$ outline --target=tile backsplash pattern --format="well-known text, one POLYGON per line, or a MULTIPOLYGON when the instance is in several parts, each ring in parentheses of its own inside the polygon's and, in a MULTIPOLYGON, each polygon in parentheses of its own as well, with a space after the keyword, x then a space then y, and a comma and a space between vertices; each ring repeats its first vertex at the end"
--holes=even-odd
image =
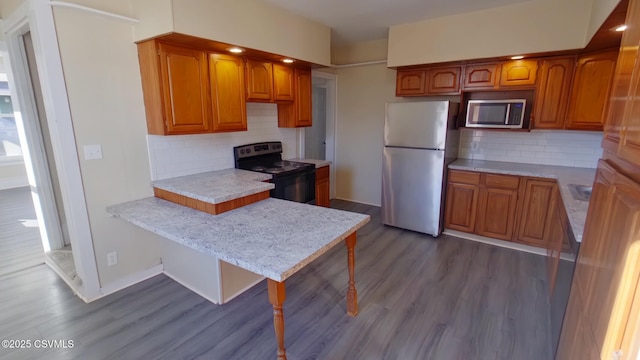
POLYGON ((234 167, 233 148, 235 146, 264 141, 283 141, 283 159, 297 157, 297 129, 277 128, 277 108, 275 104, 257 103, 247 103, 248 131, 208 134, 166 136, 148 135, 148 148, 150 159, 152 180, 157 180, 234 167))
POLYGON ((575 167, 596 168, 598 159, 602 156, 601 144, 602 140, 602 132, 536 130, 528 132, 494 131, 467 129, 462 129, 460 143, 459 158, 486 160, 575 167))

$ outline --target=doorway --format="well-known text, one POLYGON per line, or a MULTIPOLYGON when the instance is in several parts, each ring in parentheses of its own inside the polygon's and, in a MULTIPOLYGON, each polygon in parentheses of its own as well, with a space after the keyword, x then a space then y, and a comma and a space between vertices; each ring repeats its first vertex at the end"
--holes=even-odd
POLYGON ((302 157, 310 159, 327 160, 331 162, 330 169, 330 198, 335 198, 335 168, 336 164, 335 153, 335 135, 337 80, 337 75, 315 70, 312 73, 312 112, 313 126, 304 129, 304 136, 302 140, 302 157))

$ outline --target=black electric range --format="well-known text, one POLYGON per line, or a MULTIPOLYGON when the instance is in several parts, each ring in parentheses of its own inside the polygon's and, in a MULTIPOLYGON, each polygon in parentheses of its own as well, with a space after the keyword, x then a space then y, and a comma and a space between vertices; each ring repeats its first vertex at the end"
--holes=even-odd
POLYGON ((315 165, 307 163, 282 160, 282 151, 283 147, 281 142, 264 142, 260 143, 250 144, 234 147, 234 152, 235 168, 265 173, 272 175, 271 183, 274 183, 275 187, 270 193, 271 197, 305 203, 315 203, 315 165))

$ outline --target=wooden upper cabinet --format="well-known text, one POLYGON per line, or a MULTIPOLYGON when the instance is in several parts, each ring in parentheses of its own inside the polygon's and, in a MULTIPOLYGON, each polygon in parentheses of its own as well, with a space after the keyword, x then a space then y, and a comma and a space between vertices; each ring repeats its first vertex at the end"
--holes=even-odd
POLYGON ((463 84, 463 90, 489 90, 494 89, 497 85, 497 80, 499 76, 499 63, 489 63, 487 64, 477 64, 465 66, 465 72, 463 84))
POLYGON ((246 99, 249 101, 273 101, 273 92, 274 88, 273 83, 273 68, 271 62, 251 59, 246 59, 246 78, 247 94, 246 99))
POLYGON ((454 95, 460 93, 460 80, 461 66, 453 66, 451 67, 433 68, 428 70, 427 81, 427 95, 434 95, 439 94, 444 95, 454 95))
POLYGON ((533 120, 534 128, 541 129, 563 129, 566 118, 575 61, 575 57, 565 57, 542 61, 541 69, 536 92, 536 101, 534 105, 534 113, 533 120))
POLYGON ((526 178, 524 182, 522 208, 517 234, 516 241, 547 248, 552 228, 552 221, 559 221, 553 215, 555 210, 557 195, 557 188, 556 181, 548 181, 532 178, 526 178))
POLYGON ((294 71, 294 82, 295 100, 291 103, 284 103, 278 104, 278 126, 291 128, 298 127, 307 127, 312 126, 312 84, 311 69, 306 69, 296 68, 294 71))
POLYGON ((602 130, 605 118, 610 91, 617 59, 618 50, 586 55, 579 58, 573 83, 566 128, 576 130, 602 130))
POLYGON ((247 123, 246 108, 244 86, 244 67, 243 60, 235 56, 211 53, 209 56, 209 64, 211 95, 211 101, 213 104, 213 130, 217 132, 234 131, 240 131, 247 130, 247 123))
POLYGON ((278 101, 293 101, 295 96, 294 91, 294 71, 291 67, 280 64, 274 63, 273 66, 273 100, 278 101))
POLYGON ((396 96, 422 96, 426 95, 426 80, 427 70, 397 70, 396 89, 396 96))
POLYGON ((525 86, 532 87, 536 84, 538 65, 538 60, 524 59, 520 60, 514 60, 502 63, 501 66, 501 72, 499 84, 499 87, 525 86))
POLYGON ((145 107, 149 134, 166 135, 208 132, 212 129, 211 112, 207 58, 205 52, 158 42, 154 40, 150 40, 138 44, 138 48, 145 107))

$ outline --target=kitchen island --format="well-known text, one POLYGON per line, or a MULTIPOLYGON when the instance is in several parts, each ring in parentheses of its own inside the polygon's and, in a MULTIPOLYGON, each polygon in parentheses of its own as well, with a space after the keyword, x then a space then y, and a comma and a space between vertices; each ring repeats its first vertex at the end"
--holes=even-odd
POLYGON ((349 274, 347 296, 347 314, 352 317, 358 314, 357 294, 354 277, 356 232, 371 219, 368 215, 354 213, 270 198, 217 215, 213 215, 157 198, 151 197, 109 207, 107 211, 112 215, 160 235, 165 238, 199 252, 210 255, 267 278, 269 299, 274 311, 274 324, 278 346, 278 359, 286 359, 284 343, 284 322, 282 306, 286 296, 284 281, 305 266, 342 241, 346 242, 349 274))

